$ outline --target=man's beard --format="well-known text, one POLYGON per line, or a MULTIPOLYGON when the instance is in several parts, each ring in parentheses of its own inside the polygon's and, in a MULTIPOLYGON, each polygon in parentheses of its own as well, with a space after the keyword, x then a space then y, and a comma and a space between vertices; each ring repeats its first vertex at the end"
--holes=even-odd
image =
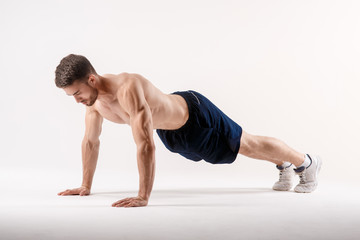
POLYGON ((98 96, 98 92, 96 88, 94 91, 94 94, 92 94, 89 101, 91 101, 87 104, 85 105, 89 106, 92 106, 95 102, 96 101, 98 96))

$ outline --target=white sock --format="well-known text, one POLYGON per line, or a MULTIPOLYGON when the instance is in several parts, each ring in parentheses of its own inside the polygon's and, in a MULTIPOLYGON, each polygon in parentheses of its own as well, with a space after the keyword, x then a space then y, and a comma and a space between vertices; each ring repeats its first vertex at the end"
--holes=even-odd
POLYGON ((296 167, 298 168, 303 167, 307 168, 311 163, 312 161, 308 156, 306 153, 304 157, 304 162, 299 166, 296 167))
POLYGON ((288 162, 284 162, 281 166, 284 168, 290 167, 289 166, 293 163, 288 162))

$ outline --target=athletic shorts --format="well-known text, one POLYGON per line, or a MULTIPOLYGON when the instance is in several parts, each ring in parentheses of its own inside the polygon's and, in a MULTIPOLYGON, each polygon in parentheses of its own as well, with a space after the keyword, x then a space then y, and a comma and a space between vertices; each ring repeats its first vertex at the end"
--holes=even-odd
POLYGON ((178 91, 171 93, 182 96, 186 101, 189 112, 189 117, 186 123, 178 129, 174 130, 167 130, 157 129, 156 132, 164 144, 171 152, 178 153, 188 159, 195 161, 205 160, 207 162, 214 164, 228 164, 234 162, 238 154, 240 146, 240 140, 242 133, 242 128, 225 114, 208 99, 200 93, 192 90, 186 91, 178 91))

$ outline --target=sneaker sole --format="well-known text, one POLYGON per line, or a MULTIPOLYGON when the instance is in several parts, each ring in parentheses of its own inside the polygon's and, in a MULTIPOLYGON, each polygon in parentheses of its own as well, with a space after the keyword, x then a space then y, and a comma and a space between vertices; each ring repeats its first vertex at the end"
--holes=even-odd
POLYGON ((275 187, 271 188, 276 191, 290 191, 292 188, 292 186, 288 188, 273 188, 275 187))

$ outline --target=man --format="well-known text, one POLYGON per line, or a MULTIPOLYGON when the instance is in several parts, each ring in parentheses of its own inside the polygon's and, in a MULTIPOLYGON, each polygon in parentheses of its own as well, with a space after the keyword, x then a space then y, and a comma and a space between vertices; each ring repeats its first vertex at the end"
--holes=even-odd
POLYGON ((120 200, 112 204, 113 207, 132 207, 147 206, 152 189, 155 173, 155 147, 153 137, 153 130, 156 129, 157 134, 168 149, 194 161, 204 160, 213 164, 228 164, 234 162, 238 153, 253 158, 273 162, 280 171, 280 180, 273 185, 273 190, 288 191, 292 188, 292 179, 295 173, 299 175, 300 183, 294 188, 295 192, 313 192, 317 186, 317 176, 322 164, 320 157, 297 152, 278 139, 252 135, 246 132, 236 123, 227 116, 204 96, 196 91, 180 91, 169 94, 164 94, 149 81, 139 74, 122 73, 118 75, 107 74, 102 76, 98 75, 89 61, 83 56, 71 54, 62 59, 55 72, 56 76, 55 80, 56 86, 63 89, 67 95, 74 97, 77 102, 86 105, 85 126, 85 134, 82 145, 83 180, 80 188, 71 189, 58 193, 58 195, 89 195, 96 166, 100 144, 99 139, 103 118, 116 123, 130 125, 137 148, 137 160, 140 178, 140 182, 138 196, 120 200))

